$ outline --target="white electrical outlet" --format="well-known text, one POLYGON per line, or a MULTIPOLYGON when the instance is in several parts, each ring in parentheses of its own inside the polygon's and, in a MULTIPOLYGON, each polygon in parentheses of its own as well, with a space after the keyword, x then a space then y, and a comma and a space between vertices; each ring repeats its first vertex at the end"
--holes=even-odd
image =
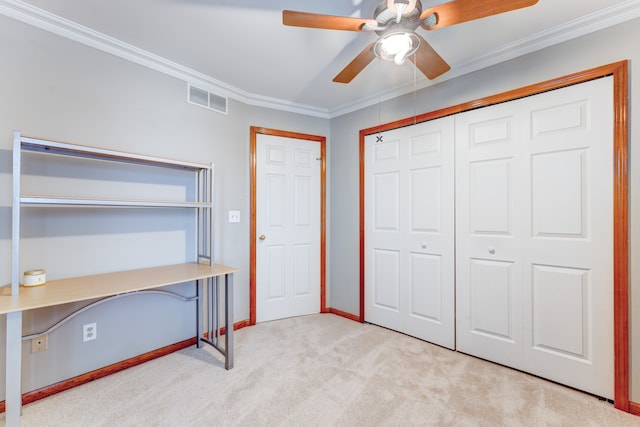
POLYGON ((89 323, 91 324, 87 324, 83 325, 83 342, 84 342, 97 339, 97 324, 95 323, 89 323))
POLYGON ((37 338, 33 338, 31 341, 32 346, 31 351, 33 353, 43 351, 48 349, 48 335, 44 335, 37 338))

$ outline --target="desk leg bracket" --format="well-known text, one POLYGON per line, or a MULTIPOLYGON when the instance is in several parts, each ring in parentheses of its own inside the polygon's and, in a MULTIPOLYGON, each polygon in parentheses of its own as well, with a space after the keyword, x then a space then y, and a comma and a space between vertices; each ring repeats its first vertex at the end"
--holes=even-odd
POLYGON ((197 347, 202 348, 205 343, 210 345, 222 354, 225 359, 225 368, 228 370, 233 368, 233 336, 234 332, 233 319, 233 274, 227 274, 222 278, 218 276, 206 279, 199 280, 197 284, 198 299, 197 320, 197 347), (224 280, 224 329, 220 322, 221 310, 221 302, 220 295, 221 279, 224 280), (220 342, 222 334, 224 334, 224 347, 220 342))

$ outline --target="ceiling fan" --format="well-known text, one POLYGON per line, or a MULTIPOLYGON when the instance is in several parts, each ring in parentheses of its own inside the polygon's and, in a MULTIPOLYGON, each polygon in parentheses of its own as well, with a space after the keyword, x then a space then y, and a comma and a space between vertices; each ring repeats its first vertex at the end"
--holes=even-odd
POLYGON ((342 83, 348 83, 366 67, 375 57, 401 64, 408 57, 427 78, 433 79, 448 71, 450 67, 416 30, 420 27, 426 30, 433 30, 534 5, 539 0, 454 0, 423 10, 420 0, 383 0, 375 9, 373 19, 347 17, 283 10, 283 24, 288 26, 351 31, 374 31, 381 37, 375 42, 370 44, 347 65, 332 81, 342 83))

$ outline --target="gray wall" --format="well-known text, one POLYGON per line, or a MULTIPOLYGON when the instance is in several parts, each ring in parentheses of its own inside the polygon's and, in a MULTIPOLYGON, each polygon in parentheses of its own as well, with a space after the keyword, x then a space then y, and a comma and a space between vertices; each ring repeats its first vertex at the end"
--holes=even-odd
MULTIPOLYGON (((358 242, 358 130, 395 120, 476 99, 537 82, 624 59, 631 59, 631 82, 640 77, 632 62, 640 56, 633 42, 640 37, 639 19, 422 90, 416 96, 410 95, 334 119, 330 121, 256 107, 230 101, 228 116, 185 104, 186 83, 1 16, 0 17, 0 219, 0 284, 10 283, 11 132, 15 129, 37 136, 173 158, 216 162, 216 261, 241 268, 235 282, 235 321, 249 317, 249 126, 253 125, 328 136, 329 170, 329 192, 329 306, 356 315, 359 301, 358 242), (241 210, 242 223, 230 225, 223 220, 228 209, 241 210)), ((191 307, 162 297, 136 296, 100 306, 53 333, 46 352, 32 354, 24 350, 24 391, 30 390, 193 336, 191 307), (80 341, 81 324, 96 320, 100 338, 88 346, 80 341)), ((40 235, 33 229, 31 248, 22 258, 31 257, 38 266, 48 260, 39 243, 86 262, 80 264, 86 272, 108 271, 137 263, 146 264, 183 259, 185 251, 158 248, 142 255, 133 250, 112 254, 121 242, 126 246, 140 238, 152 243, 158 235, 177 245, 189 229, 188 220, 178 217, 168 224, 165 218, 152 218, 149 224, 144 213, 129 212, 109 228, 96 231, 90 219, 84 227, 65 226, 54 212, 47 221, 36 218, 31 222, 44 232, 40 235), (86 247, 101 251, 98 257, 88 257, 86 247), (103 248, 97 249, 105 237, 109 243, 103 248), (64 237, 56 226, 72 235, 64 237), (118 224, 127 224, 124 233, 118 224)), ((640 129, 640 118, 633 114, 633 101, 640 99, 639 89, 631 83, 631 129, 630 221, 632 400, 640 403, 640 378, 633 372, 640 369, 640 293, 640 255, 639 176, 632 171, 640 162, 640 155, 634 148, 639 138, 633 129, 640 129)), ((74 309, 68 306, 39 311, 25 317, 25 333, 40 329, 74 309)), ((42 266, 61 276, 78 274, 77 264, 42 266)), ((0 383, 4 381, 4 352, 0 352, 0 383)), ((0 340, 4 341, 4 317, 0 321, 0 340)), ((173 288, 186 294, 192 290, 186 285, 173 288)))
POLYGON ((331 125, 332 152, 330 157, 332 182, 339 182, 340 186, 333 186, 331 193, 332 208, 330 212, 332 242, 330 248, 331 266, 330 277, 332 297, 331 304, 334 308, 355 314, 359 313, 359 260, 358 241, 359 237, 358 182, 358 140, 359 130, 413 116, 415 110, 418 114, 432 111, 595 67, 626 59, 630 59, 630 216, 630 255, 631 349, 631 401, 640 402, 640 339, 640 197, 640 175, 634 171, 640 167, 640 151, 636 149, 640 141, 640 116, 634 113, 634 103, 640 101, 640 86, 633 83, 640 81, 640 71, 633 63, 640 58, 637 42, 640 37, 640 19, 623 24, 464 76, 421 90, 416 97, 410 95, 333 119, 331 125))
MULTIPOLYGON (((0 15, 0 285, 11 283, 11 156, 12 130, 20 130, 26 134, 82 144, 197 162, 215 162, 216 194, 215 261, 241 268, 235 279, 234 321, 249 319, 249 127, 253 125, 328 136, 329 120, 250 106, 230 100, 228 116, 186 103, 186 83, 116 57, 7 18, 0 15), (241 223, 229 224, 226 220, 228 209, 241 210, 241 223)), ((147 210, 95 210, 56 208, 25 208, 23 218, 22 269, 45 267, 50 278, 56 278, 185 261, 191 256, 193 216, 180 212, 161 213, 147 210)), ((161 296, 133 296, 107 303, 86 312, 49 335, 49 351, 31 354, 28 345, 23 346, 23 390, 28 391, 170 344, 195 336, 192 304, 161 296), (99 339, 86 343, 81 340, 82 324, 97 321, 99 339)), ((93 171, 93 188, 102 187, 103 182, 114 183, 124 193, 133 189, 116 176, 126 173, 140 185, 180 192, 183 177, 120 169, 102 165, 93 171)), ((27 171, 27 182, 39 179, 42 186, 70 193, 80 191, 89 195, 93 189, 82 188, 67 160, 51 165, 37 161, 27 171)), ((24 317, 24 333, 40 332, 79 306, 68 305, 27 313, 24 317)), ((185 295, 193 294, 193 284, 184 284, 170 289, 185 295)), ((0 341, 5 343, 5 317, 0 317, 0 341)), ((4 350, 0 354, 0 383, 4 383, 4 350)), ((4 399, 4 388, 0 386, 0 399, 4 399)))

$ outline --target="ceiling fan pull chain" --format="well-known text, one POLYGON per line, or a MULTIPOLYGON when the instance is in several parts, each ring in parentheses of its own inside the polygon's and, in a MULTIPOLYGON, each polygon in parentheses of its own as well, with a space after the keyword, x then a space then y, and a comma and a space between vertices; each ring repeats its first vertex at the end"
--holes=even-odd
MULTIPOLYGON (((413 89, 414 107, 413 122, 414 126, 417 122, 417 87, 416 89, 417 74, 416 67, 413 67, 413 89)), ((414 64, 417 56, 417 52, 414 52, 414 64)))
MULTIPOLYGON (((376 143, 381 143, 383 142, 382 138, 381 127, 381 90, 379 85, 378 87, 378 92, 377 90, 378 100, 377 104, 378 120, 378 133, 376 143)), ((377 63, 377 67, 378 77, 380 78, 382 75, 380 65, 381 61, 378 57, 377 63)))

